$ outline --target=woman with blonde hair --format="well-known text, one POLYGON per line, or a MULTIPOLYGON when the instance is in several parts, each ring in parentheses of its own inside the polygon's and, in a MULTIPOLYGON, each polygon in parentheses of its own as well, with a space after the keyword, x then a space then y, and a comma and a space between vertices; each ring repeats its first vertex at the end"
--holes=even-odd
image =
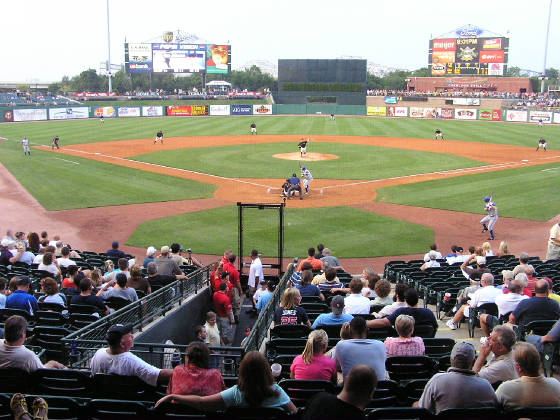
POLYGON ((115 269, 114 264, 112 260, 106 260, 104 264, 105 266, 105 274, 103 275, 106 275, 114 271, 115 271, 115 269))
POLYGON ((90 278, 93 288, 97 290, 98 288, 102 286, 103 282, 102 274, 100 270, 99 269, 95 269, 90 272, 90 278))
POLYGON ((295 357, 290 368, 290 378, 299 380, 301 379, 308 380, 328 380, 336 383, 337 376, 335 360, 324 355, 328 346, 328 336, 324 330, 320 329, 312 331, 309 335, 308 339, 302 354, 295 357))
POLYGON ((496 255, 496 256, 501 257, 505 255, 509 255, 509 252, 508 245, 507 241, 501 241, 497 252, 496 255))
POLYGON ((485 256, 494 256, 494 254, 491 248, 491 246, 489 242, 485 242, 482 244, 482 248, 484 252, 485 256))
POLYGON ((399 336, 397 337, 387 337, 385 341, 386 353, 387 357, 394 356, 404 356, 425 355, 425 346, 421 337, 412 337, 413 331, 414 331, 415 321, 412 316, 403 314, 398 316, 395 322, 395 328, 399 336))
POLYGON ((311 324, 306 313, 305 309, 298 305, 301 303, 301 296, 299 291, 296 287, 292 287, 285 290, 281 300, 280 307, 275 309, 274 318, 274 325, 286 325, 288 324, 295 325, 304 324, 311 328, 311 324))

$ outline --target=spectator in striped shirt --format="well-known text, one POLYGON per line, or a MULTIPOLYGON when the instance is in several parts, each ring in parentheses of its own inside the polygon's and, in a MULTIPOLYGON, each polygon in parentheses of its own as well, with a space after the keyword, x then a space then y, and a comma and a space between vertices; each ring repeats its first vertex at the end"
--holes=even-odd
POLYGON ((413 317, 409 315, 399 315, 395 322, 395 328, 399 336, 397 337, 387 337, 385 341, 386 353, 387 357, 394 356, 406 356, 425 355, 425 346, 421 337, 412 337, 414 329, 415 321, 413 317))

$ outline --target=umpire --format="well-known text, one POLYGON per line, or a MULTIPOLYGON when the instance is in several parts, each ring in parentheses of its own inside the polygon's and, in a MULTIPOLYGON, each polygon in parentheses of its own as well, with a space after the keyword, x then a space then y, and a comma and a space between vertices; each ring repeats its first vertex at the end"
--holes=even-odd
POLYGON ((302 190, 300 182, 300 178, 297 177, 296 173, 293 173, 292 177, 288 179, 288 181, 291 185, 288 191, 288 197, 290 197, 292 192, 298 191, 300 200, 303 200, 302 190))

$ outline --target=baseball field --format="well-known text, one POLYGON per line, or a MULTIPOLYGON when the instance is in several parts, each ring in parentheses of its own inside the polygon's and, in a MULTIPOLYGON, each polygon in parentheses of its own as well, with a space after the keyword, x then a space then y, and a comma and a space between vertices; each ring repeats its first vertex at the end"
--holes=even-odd
MULTIPOLYGON (((496 122, 395 119, 356 117, 284 116, 236 117, 142 118, 19 123, 0 124, 0 162, 3 166, 2 192, 22 192, 0 198, 4 214, 1 228, 29 230, 25 225, 56 219, 81 248, 104 250, 112 239, 119 239, 131 249, 178 242, 200 254, 219 255, 227 248, 237 249, 237 202, 279 203, 282 180, 306 166, 314 174, 309 196, 286 201, 285 256, 304 255, 307 247, 323 242, 341 258, 363 258, 422 254, 435 239, 443 251, 456 242, 466 246, 486 240, 477 223, 483 213, 483 197, 492 194, 501 215, 496 228, 496 241, 507 239, 516 254, 525 249, 544 257, 546 234, 560 207, 560 127, 496 122), (310 138, 307 156, 300 157, 296 144, 303 138, 310 138), (31 157, 24 156, 20 142, 27 135, 32 146, 31 157), (539 137, 547 139, 548 152, 535 150, 539 137), (156 131, 164 131, 164 144, 153 144, 156 131), (51 138, 60 136, 60 150, 51 150, 51 138), (442 130, 446 140, 432 140, 435 128, 442 130), (249 124, 256 122, 259 135, 249 136, 249 124)), ((265 213, 255 213, 255 223, 263 229, 251 231, 245 241, 250 249, 252 236, 265 256, 275 255, 274 231, 278 223, 265 213)))

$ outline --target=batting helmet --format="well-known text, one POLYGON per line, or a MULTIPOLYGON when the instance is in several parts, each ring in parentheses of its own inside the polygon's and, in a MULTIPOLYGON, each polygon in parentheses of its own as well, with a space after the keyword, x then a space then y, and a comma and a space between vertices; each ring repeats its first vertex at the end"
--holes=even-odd
POLYGON ((489 202, 490 201, 490 197, 486 196, 485 198, 484 196, 484 202, 489 202))
POLYGON ((302 170, 305 170, 307 168, 304 166, 303 165, 302 170))

